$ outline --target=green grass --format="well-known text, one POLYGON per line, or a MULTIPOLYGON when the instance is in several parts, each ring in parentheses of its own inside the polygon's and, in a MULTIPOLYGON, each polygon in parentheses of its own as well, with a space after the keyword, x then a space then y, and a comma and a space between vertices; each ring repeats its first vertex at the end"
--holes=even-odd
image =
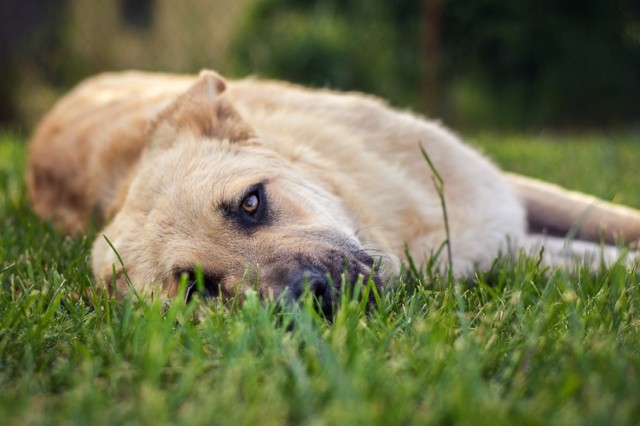
MULTIPOLYGON (((540 267, 534 258, 502 259, 471 288, 460 284, 434 291, 424 273, 407 271, 396 288, 383 294, 378 308, 368 313, 357 298, 343 300, 333 326, 317 316, 308 302, 296 311, 278 311, 251 298, 240 308, 175 302, 169 309, 158 302, 114 301, 99 293, 89 299, 77 297, 77 291, 92 284, 87 263, 92 236, 79 240, 65 239, 29 212, 23 180, 25 152, 22 137, 0 135, 0 419, 1 425, 47 424, 391 424, 638 424, 640 411, 640 271, 619 265, 592 273, 579 269, 550 271, 540 267), (201 322, 191 320, 197 310, 206 314, 201 322), (297 326, 290 332, 285 325, 293 316, 297 326)), ((630 135, 602 148, 594 137, 572 138, 491 137, 484 135, 473 139, 501 162, 509 162, 512 168, 638 205, 640 191, 634 166, 640 158, 639 135, 630 135)))

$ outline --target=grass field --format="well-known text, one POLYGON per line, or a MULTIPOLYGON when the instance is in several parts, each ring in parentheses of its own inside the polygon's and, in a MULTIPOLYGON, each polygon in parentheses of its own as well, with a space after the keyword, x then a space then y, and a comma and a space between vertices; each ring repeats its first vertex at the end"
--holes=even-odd
MULTIPOLYGON (((478 277, 473 287, 457 283, 439 291, 430 284, 439 278, 407 268, 396 288, 381 295, 379 307, 368 313, 356 297, 343 299, 333 326, 317 316, 307 302, 297 311, 277 311, 250 296, 242 308, 175 302, 169 309, 158 302, 115 301, 98 294, 90 300, 77 298, 76 291, 92 283, 87 263, 92 236, 75 240, 64 238, 29 212, 23 180, 25 154, 23 137, 1 133, 0 137, 0 425, 45 424, 261 424, 369 424, 640 424, 640 272, 620 265, 590 273, 577 267, 570 270, 541 269, 535 258, 499 259, 490 271, 478 277), (201 323, 192 320, 195 309, 208 313, 201 323), (297 323, 291 332, 286 329, 291 317, 297 323)), ((505 167, 640 207, 640 179, 636 172, 640 159, 640 133, 615 136, 551 137, 477 135, 470 138, 505 167)))

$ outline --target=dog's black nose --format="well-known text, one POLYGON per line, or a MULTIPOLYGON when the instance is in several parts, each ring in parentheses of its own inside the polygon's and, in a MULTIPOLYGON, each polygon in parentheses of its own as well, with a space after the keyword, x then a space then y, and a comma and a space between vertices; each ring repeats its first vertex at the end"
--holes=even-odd
POLYGON ((307 287, 309 289, 310 293, 319 298, 321 297, 330 296, 330 285, 326 276, 318 271, 310 271, 306 270, 296 274, 289 287, 293 297, 299 299, 307 287))
POLYGON ((327 315, 331 314, 333 301, 332 298, 332 287, 329 280, 326 275, 318 271, 308 270, 297 273, 289 286, 289 290, 294 300, 298 300, 308 287, 310 293, 317 299, 320 310, 327 315))

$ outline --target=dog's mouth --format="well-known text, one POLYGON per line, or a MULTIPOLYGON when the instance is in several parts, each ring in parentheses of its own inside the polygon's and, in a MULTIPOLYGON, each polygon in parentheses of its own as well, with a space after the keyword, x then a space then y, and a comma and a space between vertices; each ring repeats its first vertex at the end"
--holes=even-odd
MULTIPOLYGON (((314 258, 303 255, 290 255, 281 260, 272 262, 274 266, 259 274, 258 280, 265 279, 266 285, 257 283, 260 295, 263 299, 274 299, 281 305, 290 305, 299 301, 306 293, 314 298, 316 309, 329 319, 333 317, 342 292, 348 289, 353 289, 356 284, 362 285, 362 294, 366 294, 370 305, 376 304, 373 292, 364 290, 370 282, 378 289, 382 287, 383 279, 380 269, 380 262, 363 251, 356 250, 346 253, 339 250, 328 250, 323 256, 314 258)), ((239 285, 231 286, 236 290, 229 290, 224 276, 193 267, 176 269, 175 275, 178 280, 186 280, 185 298, 188 302, 196 295, 206 299, 217 298, 228 299, 239 295, 239 285)), ((253 288, 256 283, 250 283, 253 288)))

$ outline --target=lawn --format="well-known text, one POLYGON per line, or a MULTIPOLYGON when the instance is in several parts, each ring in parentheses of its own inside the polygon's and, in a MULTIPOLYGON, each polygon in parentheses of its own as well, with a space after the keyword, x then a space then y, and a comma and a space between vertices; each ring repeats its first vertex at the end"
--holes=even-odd
MULTIPOLYGON (((328 424, 638 424, 640 417, 640 271, 619 264, 590 273, 578 267, 567 270, 549 270, 539 266, 536 258, 498 259, 491 271, 478 276, 474 285, 455 283, 438 290, 431 284, 440 278, 408 267, 395 288, 380 295, 378 307, 368 312, 356 295, 344 297, 333 325, 316 315, 308 299, 296 310, 281 311, 250 296, 243 306, 177 302, 168 307, 156 301, 112 300, 100 293, 88 298, 78 296, 78 290, 92 285, 88 259, 92 235, 79 239, 65 239, 30 213, 23 183, 25 153, 23 137, 0 133, 0 407, 0 425, 44 424, 328 424), (201 322, 192 320, 196 311, 206 314, 201 322)), ((640 133, 611 136, 587 135, 579 137, 474 135, 468 138, 506 168, 557 182, 610 199, 640 207, 640 182, 635 170, 640 161, 640 133)))

